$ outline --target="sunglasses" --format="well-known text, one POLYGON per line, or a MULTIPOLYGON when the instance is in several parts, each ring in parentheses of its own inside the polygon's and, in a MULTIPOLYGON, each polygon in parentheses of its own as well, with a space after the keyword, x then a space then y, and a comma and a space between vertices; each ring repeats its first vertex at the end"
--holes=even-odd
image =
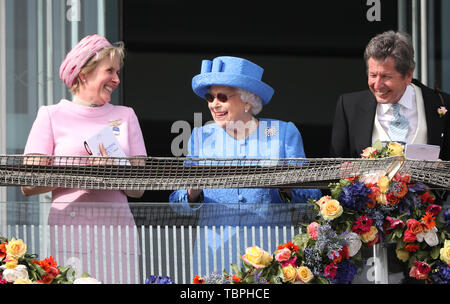
POLYGON ((236 95, 236 94, 228 96, 226 94, 220 93, 219 93, 215 96, 209 93, 207 93, 206 95, 205 93, 205 98, 209 103, 213 102, 216 97, 220 102, 227 102, 229 98, 230 98, 236 95))

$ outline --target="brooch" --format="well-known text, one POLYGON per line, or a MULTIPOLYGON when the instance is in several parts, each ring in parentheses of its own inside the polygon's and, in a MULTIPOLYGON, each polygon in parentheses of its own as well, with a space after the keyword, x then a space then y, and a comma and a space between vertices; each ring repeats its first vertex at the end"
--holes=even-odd
POLYGON ((267 137, 271 137, 276 135, 277 134, 277 130, 276 128, 272 126, 273 127, 267 127, 265 130, 265 134, 267 137))

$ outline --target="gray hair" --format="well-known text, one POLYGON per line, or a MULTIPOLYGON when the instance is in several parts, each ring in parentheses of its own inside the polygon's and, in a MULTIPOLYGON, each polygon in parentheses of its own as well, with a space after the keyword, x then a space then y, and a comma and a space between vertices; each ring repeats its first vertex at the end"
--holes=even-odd
POLYGON ((410 36, 406 33, 387 31, 372 38, 365 49, 364 56, 367 68, 368 66, 368 61, 371 57, 376 60, 384 60, 391 56, 395 62, 395 69, 404 76, 411 72, 415 68, 414 53, 414 49, 411 42, 410 36))
POLYGON ((239 88, 237 88, 237 93, 240 94, 241 98, 242 101, 251 105, 251 112, 253 115, 257 115, 262 109, 262 102, 261 98, 257 95, 247 90, 239 88))

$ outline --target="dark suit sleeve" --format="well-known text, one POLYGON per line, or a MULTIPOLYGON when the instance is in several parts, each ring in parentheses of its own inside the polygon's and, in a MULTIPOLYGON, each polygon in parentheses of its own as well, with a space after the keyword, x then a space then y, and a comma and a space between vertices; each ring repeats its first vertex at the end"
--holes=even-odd
POLYGON ((348 123, 344 108, 344 97, 340 96, 337 103, 332 129, 331 143, 330 150, 330 157, 336 157, 341 158, 350 157, 349 138, 348 131, 348 123))
POLYGON ((450 159, 450 106, 450 95, 445 93, 442 93, 442 94, 444 101, 444 105, 447 109, 448 111, 445 116, 440 119, 445 119, 445 121, 444 132, 442 133, 443 139, 442 146, 441 144, 441 149, 440 158, 443 160, 449 161, 450 159))

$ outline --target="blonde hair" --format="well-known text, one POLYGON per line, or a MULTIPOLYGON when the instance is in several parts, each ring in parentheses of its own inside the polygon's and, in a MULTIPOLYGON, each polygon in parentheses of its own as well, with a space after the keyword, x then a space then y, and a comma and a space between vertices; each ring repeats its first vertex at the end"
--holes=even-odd
MULTIPOLYGON (((96 69, 99 62, 105 58, 109 56, 112 61, 116 58, 119 58, 120 67, 122 67, 124 63, 125 51, 123 42, 116 42, 113 46, 107 47, 101 50, 89 59, 86 63, 81 69, 79 74, 83 74, 86 75, 90 73, 96 69)), ((80 77, 77 77, 75 83, 70 89, 71 93, 76 94, 79 90, 82 81, 81 81, 80 77)))

